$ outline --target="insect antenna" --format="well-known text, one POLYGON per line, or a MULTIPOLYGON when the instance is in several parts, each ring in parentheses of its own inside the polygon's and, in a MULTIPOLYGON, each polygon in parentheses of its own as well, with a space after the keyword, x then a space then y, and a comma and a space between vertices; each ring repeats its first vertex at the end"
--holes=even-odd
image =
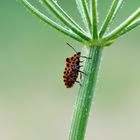
POLYGON ((70 44, 66 42, 68 46, 70 46, 77 54, 77 52, 74 48, 74 47, 70 45, 70 44))

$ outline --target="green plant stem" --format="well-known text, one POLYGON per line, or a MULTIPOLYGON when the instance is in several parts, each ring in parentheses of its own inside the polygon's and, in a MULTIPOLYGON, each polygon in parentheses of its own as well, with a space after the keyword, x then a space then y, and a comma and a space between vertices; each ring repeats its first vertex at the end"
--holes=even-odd
POLYGON ((134 29, 140 25, 140 18, 139 18, 136 20, 131 24, 127 27, 121 32, 112 39, 114 40, 109 40, 113 43, 116 38, 120 37, 126 33, 134 29))
POLYGON ((85 18, 90 35, 92 32, 91 23, 90 14, 89 16, 88 6, 86 0, 82 0, 82 3, 85 15, 85 18))
POLYGON ((58 24, 50 19, 38 10, 33 6, 26 0, 20 0, 23 5, 32 13, 38 17, 40 19, 52 27, 66 35, 80 42, 83 42, 86 41, 71 31, 58 24))
POLYGON ((93 97, 96 85, 97 78, 100 62, 102 54, 102 50, 104 49, 98 46, 90 46, 90 47, 86 49, 89 49, 89 53, 87 57, 91 58, 92 59, 87 59, 85 63, 84 70, 85 75, 84 76, 79 91, 76 103, 74 108, 74 112, 72 121, 70 130, 69 139, 70 140, 84 140, 84 137, 86 129, 88 119, 91 106, 93 99, 93 97))
MULTIPOLYGON (((104 38, 105 41, 112 40, 119 37, 120 35, 121 37, 121 33, 125 30, 126 30, 126 28, 133 23, 136 19, 140 17, 140 7, 129 17, 121 24, 120 25, 120 26, 115 29, 110 33, 106 36, 104 38)), ((126 33, 128 31, 124 32, 126 33)))
POLYGON ((77 10, 78 8, 79 13, 81 16, 83 22, 87 30, 89 30, 88 27, 86 13, 87 15, 86 11, 87 13, 87 6, 85 0, 75 0, 75 1, 77 5, 77 10))
POLYGON ((114 18, 115 16, 116 18, 116 15, 122 5, 124 1, 125 0, 114 0, 109 10, 104 22, 102 26, 99 34, 100 39, 108 29, 109 31, 110 24, 113 22, 114 18))
POLYGON ((53 0, 50 0, 50 1, 55 8, 64 16, 66 17, 64 18, 68 18, 66 19, 70 22, 77 28, 83 32, 84 32, 82 28, 68 15, 58 4, 58 3, 53 0))
POLYGON ((87 124, 91 106, 93 99, 96 86, 98 72, 103 49, 104 46, 111 45, 115 39, 126 33, 131 30, 140 25, 140 7, 128 18, 121 24, 111 32, 104 37, 104 34, 115 17, 118 10, 123 1, 124 0, 114 0, 114 2, 101 29, 100 36, 101 38, 98 37, 98 24, 97 19, 98 21, 97 6, 97 0, 89 0, 91 8, 90 11, 91 14, 89 19, 89 15, 86 3, 86 0, 76 0, 77 2, 79 1, 79 11, 83 11, 82 16, 87 18, 83 20, 90 20, 91 24, 91 26, 89 23, 88 27, 92 34, 92 37, 88 36, 87 32, 82 31, 79 27, 61 8, 54 4, 54 1, 50 0, 42 0, 44 3, 50 10, 62 23, 63 24, 58 24, 52 20, 42 13, 28 2, 27 0, 18 0, 21 1, 26 8, 43 21, 54 28, 68 36, 78 41, 86 44, 87 45, 86 49, 88 50, 88 54, 87 57, 91 59, 86 59, 86 60, 83 71, 84 72, 83 76, 79 90, 75 106, 74 105, 74 110, 69 136, 69 140, 84 140, 87 124))
POLYGON ((97 39, 98 37, 98 31, 97 18, 97 0, 91 0, 91 7, 92 21, 92 27, 93 25, 92 30, 93 30, 92 33, 93 39, 97 39))
POLYGON ((52 4, 49 0, 42 0, 47 7, 51 10, 58 19, 60 19, 60 20, 64 25, 65 23, 65 26, 69 28, 71 30, 76 34, 80 36, 82 38, 88 41, 91 40, 87 35, 85 32, 83 32, 77 28, 70 22, 67 20, 68 19, 64 17, 52 4))
POLYGON ((140 25, 140 18, 136 20, 124 30, 118 35, 121 36, 126 33, 130 31, 140 25))

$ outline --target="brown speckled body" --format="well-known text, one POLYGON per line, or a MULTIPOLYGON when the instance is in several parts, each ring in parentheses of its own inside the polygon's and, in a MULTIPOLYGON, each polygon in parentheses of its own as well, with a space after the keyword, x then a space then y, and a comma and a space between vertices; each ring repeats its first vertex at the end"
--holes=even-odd
POLYGON ((64 83, 67 88, 69 88, 73 87, 73 86, 76 81, 77 80, 80 67, 80 58, 81 52, 77 52, 77 53, 72 56, 71 56, 67 58, 66 59, 65 68, 63 77, 64 83))

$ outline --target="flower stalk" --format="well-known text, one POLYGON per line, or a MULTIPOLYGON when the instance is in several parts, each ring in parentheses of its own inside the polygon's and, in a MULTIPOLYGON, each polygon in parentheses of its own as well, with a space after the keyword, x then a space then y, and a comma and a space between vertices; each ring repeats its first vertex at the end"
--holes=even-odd
POLYGON ((109 10, 104 22, 102 26, 99 34, 100 38, 104 35, 104 33, 108 31, 109 30, 108 26, 109 28, 111 24, 116 16, 116 15, 118 12, 124 1, 125 0, 114 0, 109 10))
POLYGON ((83 79, 81 84, 82 84, 79 89, 79 92, 77 96, 77 100, 75 105, 71 127, 69 136, 69 140, 84 140, 85 133, 88 119, 92 102, 93 100, 94 93, 96 85, 97 77, 99 69, 99 67, 101 59, 103 48, 98 46, 94 46, 90 45, 92 46, 86 48, 88 51, 88 55, 87 57, 91 59, 87 59, 84 67, 84 71, 85 75, 84 74, 83 79))
POLYGON ((97 0, 91 0, 91 12, 92 26, 92 37, 95 39, 99 38, 98 37, 98 27, 97 18, 98 20, 97 11, 97 0))
POLYGON ((66 11, 61 8, 58 3, 55 3, 55 0, 41 0, 43 5, 47 7, 52 13, 61 23, 57 23, 57 21, 53 20, 45 14, 41 12, 38 8, 34 6, 26 0, 19 0, 30 12, 49 25, 55 29, 70 37, 79 42, 84 46, 86 46, 86 51, 88 51, 87 59, 86 60, 83 71, 85 73, 83 76, 77 97, 76 103, 74 107, 74 111, 70 129, 69 134, 69 140, 84 140, 87 124, 89 116, 90 110, 93 100, 97 79, 99 68, 103 50, 105 46, 110 46, 114 40, 140 25, 140 7, 129 17, 117 27, 113 31, 109 31, 111 25, 124 1, 125 0, 113 0, 113 1, 107 14, 100 30, 98 28, 98 17, 97 4, 97 0, 74 0, 77 4, 78 8, 80 14, 83 19, 84 24, 87 30, 85 30, 68 15, 66 11), (88 8, 90 4, 90 9, 88 8))
POLYGON ((38 18, 46 23, 55 29, 72 38, 78 41, 79 42, 84 42, 84 39, 83 39, 75 34, 76 33, 71 32, 67 29, 63 27, 63 26, 58 24, 54 21, 53 21, 45 15, 42 13, 36 8, 32 5, 26 0, 20 0, 25 7, 33 14, 38 17, 38 18))
POLYGON ((92 34, 92 30, 91 25, 92 27, 91 22, 91 21, 89 13, 89 5, 88 5, 86 0, 76 0, 76 3, 79 10, 79 12, 82 18, 86 28, 87 28, 87 30, 90 34, 91 35, 92 34))
MULTIPOLYGON (((57 12, 59 11, 59 13, 61 13, 63 16, 65 16, 66 19, 67 19, 68 22, 71 22, 73 24, 73 26, 75 26, 77 29, 81 30, 83 32, 85 31, 57 4, 58 3, 52 0, 50 0, 51 4, 53 5, 53 8, 55 8, 57 12)), ((46 3, 44 3, 47 6, 46 3)), ((42 0, 43 1, 43 0, 42 0)), ((45 1, 44 1, 45 2, 45 1)))
POLYGON ((83 38, 88 41, 89 41, 89 37, 86 37, 88 36, 84 34, 87 34, 83 32, 78 29, 70 22, 68 21, 70 20, 66 20, 68 19, 64 17, 63 14, 59 13, 61 12, 57 10, 54 5, 53 6, 50 0, 42 0, 44 3, 54 14, 62 23, 76 34, 77 34, 82 38, 83 38))
POLYGON ((140 21, 136 19, 140 18, 140 7, 130 16, 121 24, 115 29, 107 35, 104 39, 105 40, 112 40, 118 38, 122 33, 123 32, 125 31, 126 34, 128 30, 129 31, 128 29, 127 31, 128 26, 130 30, 131 26, 133 26, 133 22, 136 22, 134 21, 138 22, 140 21))

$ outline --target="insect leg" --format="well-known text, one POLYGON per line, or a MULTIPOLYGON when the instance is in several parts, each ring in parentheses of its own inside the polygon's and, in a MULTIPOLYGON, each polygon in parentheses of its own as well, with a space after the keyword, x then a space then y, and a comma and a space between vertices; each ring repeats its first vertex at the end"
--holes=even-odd
POLYGON ((74 81, 77 83, 81 86, 83 85, 78 81, 74 81))
POLYGON ((91 59, 91 57, 81 56, 80 57, 88 59, 91 59))
POLYGON ((82 80, 82 73, 80 73, 80 80, 82 80))
POLYGON ((85 61, 85 60, 81 61, 78 61, 81 63, 85 61))
POLYGON ((88 75, 82 71, 78 70, 78 72, 83 73, 81 74, 88 75))

